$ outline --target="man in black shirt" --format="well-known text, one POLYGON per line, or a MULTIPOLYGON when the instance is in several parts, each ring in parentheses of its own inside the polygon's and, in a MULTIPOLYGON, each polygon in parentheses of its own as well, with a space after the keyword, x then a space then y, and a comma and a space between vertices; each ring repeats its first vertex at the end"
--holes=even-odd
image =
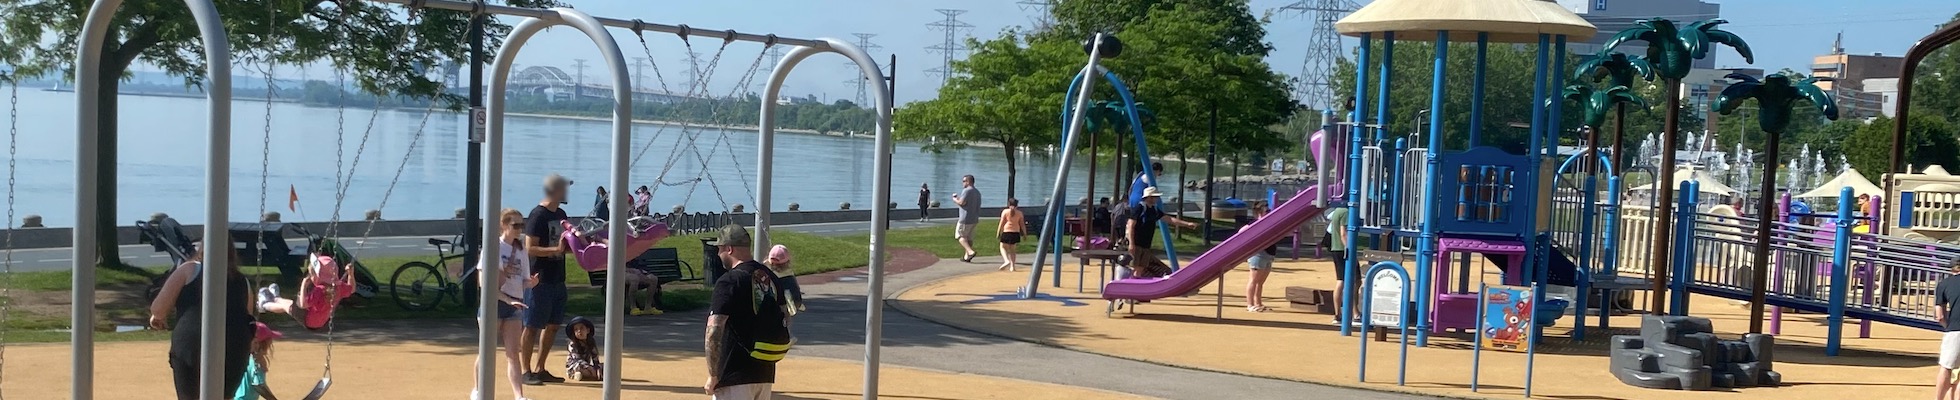
POLYGON ((1960 303, 1960 260, 1955 260, 1949 265, 1950 270, 1956 273, 1945 278, 1938 282, 1935 289, 1937 310, 1937 319, 1943 329, 1943 336, 1938 357, 1938 363, 1940 367, 1936 388, 1936 398, 1945 399, 1950 397, 1955 389, 1952 379, 1952 375, 1956 369, 1960 369, 1960 307, 1955 306, 1960 303))
POLYGON ((1157 277, 1168 275, 1171 271, 1151 250, 1151 243, 1156 236, 1157 222, 1161 221, 1178 227, 1195 228, 1196 224, 1171 217, 1158 208, 1162 192, 1154 187, 1148 187, 1143 190, 1140 203, 1131 212, 1127 227, 1132 259, 1131 266, 1133 274, 1138 277, 1157 277))
POLYGON ((567 298, 565 247, 561 239, 563 223, 568 217, 559 205, 565 201, 571 181, 555 173, 547 176, 543 183, 544 198, 527 216, 525 228, 525 247, 532 259, 532 270, 538 277, 538 283, 527 292, 525 300, 524 329, 522 340, 522 364, 528 369, 523 376, 526 384, 539 385, 545 382, 564 382, 562 378, 549 374, 547 359, 564 318, 567 298))
POLYGON ((733 224, 723 227, 717 243, 718 254, 731 269, 714 282, 705 341, 709 377, 703 388, 716 400, 737 399, 744 400, 773 398, 771 388, 776 377, 776 363, 786 355, 793 340, 789 333, 785 299, 781 290, 775 285, 776 274, 753 258, 751 237, 745 228, 733 224))

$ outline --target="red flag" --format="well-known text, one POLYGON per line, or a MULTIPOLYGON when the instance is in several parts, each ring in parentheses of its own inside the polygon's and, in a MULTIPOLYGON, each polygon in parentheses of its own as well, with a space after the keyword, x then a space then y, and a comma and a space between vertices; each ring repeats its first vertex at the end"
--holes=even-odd
POLYGON ((296 204, 299 200, 296 190, 296 187, 289 185, 289 211, 296 211, 296 204))

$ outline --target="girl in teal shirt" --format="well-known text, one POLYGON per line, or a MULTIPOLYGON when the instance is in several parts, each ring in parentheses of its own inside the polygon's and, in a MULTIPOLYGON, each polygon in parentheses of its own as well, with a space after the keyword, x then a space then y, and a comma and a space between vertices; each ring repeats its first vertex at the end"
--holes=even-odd
POLYGON ((265 379, 273 340, 282 338, 283 334, 270 328, 262 322, 253 322, 256 328, 254 338, 250 346, 251 354, 248 361, 243 381, 233 396, 233 400, 259 400, 262 393, 268 393, 265 379))

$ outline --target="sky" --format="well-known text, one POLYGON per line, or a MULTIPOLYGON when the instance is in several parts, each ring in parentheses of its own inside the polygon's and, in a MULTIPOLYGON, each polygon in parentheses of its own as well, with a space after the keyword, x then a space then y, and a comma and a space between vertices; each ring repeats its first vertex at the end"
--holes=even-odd
MULTIPOLYGON (((738 31, 804 38, 841 38, 855 42, 854 32, 876 34, 870 41, 882 47, 870 51, 882 66, 893 53, 898 56, 897 97, 899 104, 933 98, 941 80, 925 71, 941 65, 944 57, 926 48, 944 42, 945 34, 927 25, 945 19, 936 9, 966 10, 958 19, 973 27, 959 32, 960 37, 992 38, 1008 27, 1030 25, 1039 11, 1019 4, 1019 0, 735 0, 720 1, 634 0, 563 0, 579 9, 598 16, 687 25, 698 29, 738 31)), ((1842 32, 1847 53, 1901 55, 1911 44, 1960 11, 1960 2, 1945 0, 1720 0, 1725 28, 1746 38, 1757 54, 1755 66, 1771 72, 1784 68, 1807 71, 1812 57, 1827 53, 1836 34, 1842 32)), ((552 65, 570 72, 575 59, 588 59, 587 80, 605 80, 597 50, 585 36, 571 29, 555 28, 537 36, 520 53, 517 66, 552 65)), ((792 73, 783 90, 786 95, 814 95, 827 101, 855 98, 856 69, 839 55, 825 54, 807 60, 792 73)), ((759 65, 749 89, 738 91, 737 83, 757 60, 769 64, 760 44, 737 42, 724 49, 705 91, 717 96, 759 90, 769 65, 759 65)), ((1267 60, 1274 70, 1290 75, 1299 73, 1312 20, 1299 14, 1275 13, 1266 40, 1276 48, 1267 60)), ((684 43, 671 34, 650 34, 645 37, 661 76, 672 91, 686 92, 689 66, 684 43)), ((614 33, 628 59, 647 56, 632 33, 615 28, 614 33)), ((705 67, 721 45, 719 39, 695 38, 691 44, 705 67)), ((1295 0, 1251 0, 1255 15, 1278 9, 1295 0)), ((1719 67, 1743 66, 1741 58, 1725 48, 1717 57, 1719 67)), ((314 80, 333 73, 319 66, 305 69, 314 80)), ((652 69, 645 72, 649 80, 656 80, 652 69)), ((1351 53, 1352 40, 1345 41, 1351 53)))

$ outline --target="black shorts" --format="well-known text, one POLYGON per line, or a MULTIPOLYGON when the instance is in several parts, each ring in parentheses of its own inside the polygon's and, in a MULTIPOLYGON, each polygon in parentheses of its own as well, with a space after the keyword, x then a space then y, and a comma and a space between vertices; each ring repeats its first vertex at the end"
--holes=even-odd
POLYGON ((524 313, 524 327, 534 329, 540 329, 547 326, 562 324, 565 318, 565 307, 567 300, 567 288, 561 283, 556 284, 541 284, 530 289, 525 300, 528 309, 524 313))
MULTIPOLYGON (((1334 270, 1338 280, 1345 281, 1347 268, 1346 263, 1346 255, 1344 251, 1336 250, 1330 250, 1329 254, 1332 261, 1334 270)), ((1356 266, 1356 268, 1361 268, 1366 266, 1356 266)))
POLYGON ((1021 242, 1022 237, 1022 233, 1018 232, 1002 232, 997 235, 997 241, 1002 244, 1015 245, 1021 242))

